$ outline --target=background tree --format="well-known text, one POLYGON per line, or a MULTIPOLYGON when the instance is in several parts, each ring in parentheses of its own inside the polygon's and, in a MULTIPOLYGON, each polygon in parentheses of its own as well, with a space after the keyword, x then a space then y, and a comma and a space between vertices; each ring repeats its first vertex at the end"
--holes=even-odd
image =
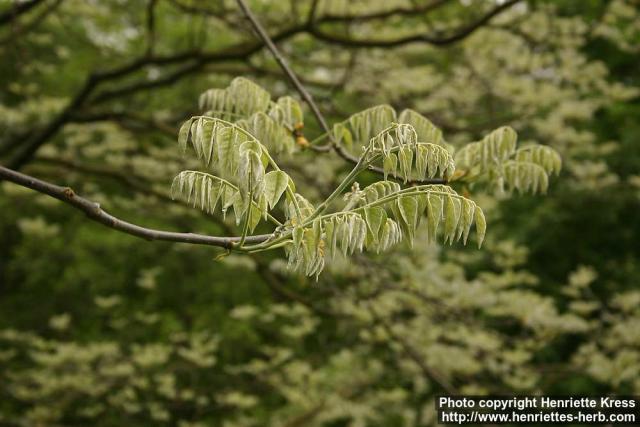
MULTIPOLYGON (((213 259, 220 251, 174 243, 147 242, 103 228, 48 197, 2 182, 0 268, 1 339, 0 410, 3 423, 77 424, 286 425, 433 425, 433 396, 440 392, 499 393, 637 393, 638 342, 636 297, 638 177, 637 6, 631 1, 582 2, 512 1, 351 2, 322 0, 305 2, 248 2, 331 125, 372 105, 388 103, 399 112, 411 107, 443 130, 447 142, 458 148, 505 124, 517 130, 521 142, 536 142, 556 148, 563 158, 564 172, 545 195, 504 198, 491 186, 459 179, 456 190, 481 205, 491 227, 482 250, 419 244, 379 255, 368 253, 329 263, 317 283, 287 270, 278 251, 213 259)), ((98 2, 42 1, 7 3, 0 14, 3 63, 1 164, 75 189, 119 217, 152 228, 216 235, 240 235, 234 223, 170 202, 170 182, 186 165, 175 144, 180 124, 199 112, 194 101, 205 89, 226 87, 235 76, 242 75, 267 88, 274 98, 297 93, 235 2, 98 2)), ((298 191, 315 204, 327 197, 353 166, 344 153, 293 145, 296 154, 278 156, 278 164, 292 176, 298 191)), ((301 135, 315 147, 325 147, 325 141, 312 141, 324 131, 307 109, 301 135)), ((380 178, 373 174, 359 178, 361 189, 380 178)))

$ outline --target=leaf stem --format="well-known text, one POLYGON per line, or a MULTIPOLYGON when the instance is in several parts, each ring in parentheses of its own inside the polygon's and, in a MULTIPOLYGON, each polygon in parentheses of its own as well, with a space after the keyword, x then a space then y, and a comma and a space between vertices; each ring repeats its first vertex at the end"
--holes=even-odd
POLYGON ((242 234, 238 245, 240 249, 243 246, 247 235, 250 221, 251 217, 253 197, 253 178, 252 167, 249 167, 248 176, 249 187, 247 196, 248 198, 248 204, 245 216, 243 220, 244 222, 242 229, 242 234))
POLYGON ((305 222, 305 224, 309 224, 316 218, 321 215, 334 200, 341 195, 345 188, 352 184, 356 177, 370 165, 365 159, 370 147, 367 147, 356 165, 335 190, 328 196, 326 200, 321 203, 310 217, 305 222))
MULTIPOLYGON (((295 211, 299 221, 302 221, 302 216, 298 201, 296 197, 294 192, 291 187, 290 182, 288 182, 285 190, 288 198, 290 198, 294 206, 295 211)), ((281 171, 281 170, 275 161, 271 156, 265 148, 265 153, 272 168, 277 171, 281 171)))

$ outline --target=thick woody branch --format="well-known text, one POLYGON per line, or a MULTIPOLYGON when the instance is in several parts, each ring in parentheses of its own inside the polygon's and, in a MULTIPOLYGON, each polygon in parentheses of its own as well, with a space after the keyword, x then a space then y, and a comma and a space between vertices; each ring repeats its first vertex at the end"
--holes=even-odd
MULTIPOLYGON (((158 240, 220 247, 228 249, 233 249, 235 243, 239 242, 240 237, 221 237, 190 233, 185 233, 166 231, 147 228, 121 220, 101 209, 99 204, 78 195, 70 187, 61 187, 25 174, 0 166, 0 178, 47 195, 70 205, 83 212, 91 219, 101 224, 127 234, 148 240, 158 240)), ((261 243, 267 240, 272 235, 256 235, 247 237, 244 241, 254 243, 261 243)))

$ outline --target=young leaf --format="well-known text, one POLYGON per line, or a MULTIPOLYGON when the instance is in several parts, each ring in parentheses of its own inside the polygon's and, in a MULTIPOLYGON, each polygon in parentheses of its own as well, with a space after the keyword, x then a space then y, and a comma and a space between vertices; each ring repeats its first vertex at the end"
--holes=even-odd
POLYGON ((476 209, 475 214, 475 218, 476 230, 478 241, 478 249, 482 246, 486 231, 486 220, 484 214, 481 209, 476 209))
POLYGON ((385 210, 379 207, 375 207, 371 208, 365 208, 364 211, 367 226, 368 230, 368 236, 371 243, 375 245, 379 244, 379 236, 380 230, 382 226, 386 221, 387 215, 385 210))
POLYGON ((178 141, 179 145, 183 152, 186 150, 187 145, 192 125, 194 119, 190 118, 185 122, 181 125, 179 132, 178 141))
POLYGON ((395 177, 396 175, 398 159, 395 153, 390 153, 383 159, 383 163, 384 179, 386 180, 390 172, 395 177))
POLYGON ((413 244, 413 238, 414 238, 417 225, 419 212, 418 211, 418 202, 416 198, 411 196, 404 196, 397 199, 396 206, 400 215, 396 219, 405 233, 409 238, 410 244, 413 244))
POLYGON ((253 198, 259 198, 264 192, 264 178, 265 170, 261 155, 261 145, 255 141, 247 141, 240 145, 239 152, 240 161, 239 170, 239 186, 243 192, 243 198, 247 193, 251 192, 253 198))
POLYGON ((445 143, 442 136, 442 131, 439 129, 430 121, 425 117, 413 110, 409 109, 405 109, 400 114, 398 118, 398 122, 412 125, 416 131, 419 141, 431 143, 443 146, 448 149, 449 144, 445 143))
POLYGON ((262 112, 257 112, 250 117, 236 122, 236 125, 247 131, 265 146, 277 153, 293 153, 296 147, 295 141, 290 131, 272 117, 262 112))
POLYGON ((349 138, 361 144, 367 144, 371 138, 372 138, 396 120, 396 114, 394 109, 388 105, 379 105, 362 111, 351 116, 346 121, 334 126, 333 132, 335 140, 339 142, 345 141, 345 130, 350 134, 349 138))
POLYGON ((297 126, 303 123, 303 114, 302 109, 298 101, 291 97, 287 96, 284 96, 279 98, 269 111, 269 115, 273 117, 278 123, 283 124, 293 130, 297 126))
POLYGON ((436 239, 438 227, 440 222, 443 215, 443 203, 442 196, 435 194, 428 194, 427 197, 428 233, 428 237, 430 241, 434 241, 436 239))
MULTIPOLYGON (((213 213, 220 200, 222 213, 225 214, 229 207, 233 206, 236 217, 236 222, 240 222, 240 218, 244 213, 248 206, 248 200, 242 197, 239 189, 234 185, 223 179, 203 172, 195 171, 183 171, 174 178, 171 189, 172 197, 182 200, 208 213, 213 213)), ((255 222, 259 219, 260 215, 266 215, 266 203, 262 204, 260 202, 252 201, 252 209, 256 213, 255 217, 252 212, 251 221, 255 222)))
POLYGON ((444 216, 445 222, 444 222, 445 244, 448 240, 451 245, 453 242, 455 237, 456 229, 459 218, 457 214, 455 202, 453 197, 450 194, 446 199, 444 206, 444 216))
POLYGON ((476 208, 475 203, 469 200, 465 199, 464 198, 462 206, 462 216, 461 221, 463 232, 463 243, 466 245, 467 240, 470 229, 473 222, 475 212, 476 208))
POLYGON ((402 146, 398 152, 398 158, 400 166, 400 171, 405 183, 410 178, 413 160, 413 152, 410 146, 402 146))
POLYGON ((264 176, 265 196, 270 209, 272 209, 278 202, 288 186, 290 179, 286 173, 282 171, 270 171, 264 176))

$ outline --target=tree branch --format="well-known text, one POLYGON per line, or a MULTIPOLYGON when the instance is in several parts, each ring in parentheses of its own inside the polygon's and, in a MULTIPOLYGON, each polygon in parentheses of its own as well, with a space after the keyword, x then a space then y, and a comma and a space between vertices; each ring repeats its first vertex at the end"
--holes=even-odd
POLYGON ((308 25, 312 25, 316 17, 316 13, 319 2, 319 0, 312 0, 312 1, 307 18, 307 23, 308 25))
MULTIPOLYGON (((447 37, 438 38, 420 34, 393 40, 356 40, 320 31, 316 25, 330 21, 336 17, 321 17, 310 23, 296 24, 270 37, 252 14, 243 0, 238 0, 238 4, 251 15, 250 20, 262 40, 257 42, 241 42, 213 52, 206 52, 190 50, 171 55, 144 55, 126 64, 107 71, 90 73, 87 77, 84 84, 68 105, 46 125, 40 131, 36 131, 25 140, 23 134, 18 138, 3 141, 0 147, 0 156, 15 151, 9 161, 9 168, 18 169, 31 159, 40 146, 56 135, 59 129, 69 122, 71 115, 91 101, 90 98, 100 84, 127 76, 151 65, 163 66, 184 63, 188 64, 156 81, 148 81, 135 83, 111 90, 98 95, 98 102, 124 95, 129 95, 138 91, 171 84, 179 79, 199 70, 208 63, 238 60, 243 60, 260 51, 266 43, 301 95, 309 105, 325 132, 329 133, 328 125, 311 97, 279 53, 274 43, 288 39, 298 34, 307 33, 322 41, 342 46, 359 48, 390 47, 419 42, 441 46, 460 41, 488 22, 495 16, 522 0, 510 0, 497 7, 477 21, 470 24, 447 37)), ((334 144, 333 147, 316 147, 315 150, 324 151, 331 148, 344 159, 353 163, 358 160, 342 147, 334 144)), ((374 172, 381 172, 374 168, 374 172)))
MULTIPOLYGON (((70 205, 83 212, 91 219, 101 224, 127 234, 148 240, 158 240, 220 247, 228 249, 234 248, 234 244, 240 241, 240 237, 221 237, 190 233, 171 232, 147 228, 121 220, 101 209, 99 204, 75 194, 71 188, 58 186, 25 174, 0 166, 0 179, 5 179, 16 184, 50 196, 70 205)), ((248 236, 245 241, 255 243, 261 243, 273 236, 269 235, 260 235, 248 236)))
MULTIPOLYGON (((57 133, 62 126, 67 123, 72 113, 82 105, 94 89, 98 82, 96 78, 90 75, 81 89, 67 106, 47 124, 41 132, 37 133, 31 138, 27 139, 18 146, 18 150, 9 161, 9 166, 14 169, 17 169, 24 165, 35 153, 40 146, 57 133)), ((0 156, 13 149, 15 145, 19 144, 19 141, 13 140, 11 141, 6 141, 0 147, 0 156)))
MULTIPOLYGON (((331 130, 328 125, 326 120, 311 96, 302 84, 274 43, 248 6, 244 0, 237 0, 237 2, 259 37, 268 48, 288 78, 305 101, 308 104, 323 130, 332 140, 331 148, 341 157, 354 164, 358 164, 359 158, 351 154, 333 140, 331 130)), ((442 184, 448 181, 440 179, 428 180, 420 181, 421 183, 442 184)), ((369 166, 368 170, 374 171, 379 174, 384 174, 383 169, 375 166, 369 166)), ((320 151, 326 151, 323 147, 311 147, 320 151)), ((520 0, 511 0, 515 2, 520 0)))
MULTIPOLYGON (((156 190, 143 178, 111 168, 102 166, 89 166, 69 160, 39 156, 34 159, 35 161, 59 166, 80 172, 112 179, 141 194, 153 196, 164 202, 177 202, 166 194, 156 190)), ((258 254, 246 254, 256 263, 256 271, 263 279, 274 295, 286 300, 294 301, 307 307, 319 315, 331 317, 344 317, 343 315, 319 306, 311 300, 286 287, 284 283, 285 277, 271 270, 268 263, 258 254)), ((214 222, 226 233, 233 233, 232 228, 218 217, 213 217, 214 222)))
POLYGON ((199 61, 187 65, 176 70, 164 76, 164 77, 153 80, 138 81, 112 90, 100 92, 90 100, 91 105, 99 104, 112 99, 117 98, 141 91, 150 90, 159 87, 169 85, 177 81, 181 78, 197 71, 203 67, 204 63, 199 61))
POLYGON ((326 14, 322 16, 322 22, 364 22, 374 20, 383 20, 397 15, 402 16, 414 16, 431 12, 451 1, 452 0, 436 0, 433 2, 411 8, 403 7, 397 7, 380 12, 376 12, 365 14, 350 14, 340 15, 326 14))
POLYGON ((30 0, 23 2, 15 3, 7 10, 0 13, 0 25, 4 25, 14 20, 22 14, 27 12, 31 9, 36 6, 44 0, 30 0))
MULTIPOLYGON (((239 60, 244 59, 259 51, 262 47, 263 43, 240 43, 214 52, 187 51, 172 55, 164 56, 151 56, 145 55, 119 67, 107 71, 90 73, 87 77, 84 84, 68 105, 59 113, 39 132, 35 132, 32 136, 25 140, 23 135, 11 140, 5 140, 0 146, 0 156, 15 150, 7 165, 13 169, 18 169, 31 159, 40 147, 57 133, 59 129, 69 122, 73 113, 86 105, 90 97, 100 84, 112 80, 118 79, 138 71, 148 65, 169 65, 192 61, 190 64, 161 79, 132 84, 123 88, 113 90, 105 93, 102 100, 109 99, 117 95, 125 95, 136 91, 173 83, 179 78, 196 71, 209 62, 239 60)), ((279 39, 285 39, 302 31, 303 27, 297 26, 284 30, 275 37, 279 39)))
POLYGON ((31 31, 35 28, 48 16, 62 3, 62 0, 55 0, 29 22, 23 25, 19 24, 15 25, 15 29, 7 35, 7 36, 0 40, 0 45, 4 45, 12 42, 16 40, 21 36, 31 31))
POLYGON ((354 39, 337 35, 333 33, 322 32, 318 27, 309 27, 308 32, 319 40, 348 47, 359 48, 389 48, 417 42, 430 44, 436 46, 442 46, 451 44, 459 41, 467 37, 481 27, 489 22, 496 16, 523 0, 509 0, 493 9, 481 18, 464 27, 460 28, 451 35, 443 37, 434 37, 424 34, 417 34, 399 38, 386 40, 376 40, 354 39))
POLYGON ((286 60, 281 54, 273 41, 259 22, 244 0, 236 0, 239 6, 264 44, 270 51, 293 85, 308 105, 324 131, 328 133, 331 132, 324 117, 315 103, 312 97, 306 90, 293 71, 288 65, 286 60))
POLYGON ((155 45, 156 32, 155 27, 155 9, 157 4, 157 0, 149 0, 147 7, 146 25, 147 37, 147 55, 152 56, 155 45))
POLYGON ((43 156, 38 156, 34 159, 34 163, 42 163, 46 165, 56 166, 86 174, 104 177, 112 179, 142 194, 151 195, 165 202, 178 202, 177 200, 173 200, 168 193, 155 190, 148 182, 139 176, 136 176, 121 168, 117 169, 108 166, 100 165, 91 165, 84 163, 79 163, 69 159, 43 156))

